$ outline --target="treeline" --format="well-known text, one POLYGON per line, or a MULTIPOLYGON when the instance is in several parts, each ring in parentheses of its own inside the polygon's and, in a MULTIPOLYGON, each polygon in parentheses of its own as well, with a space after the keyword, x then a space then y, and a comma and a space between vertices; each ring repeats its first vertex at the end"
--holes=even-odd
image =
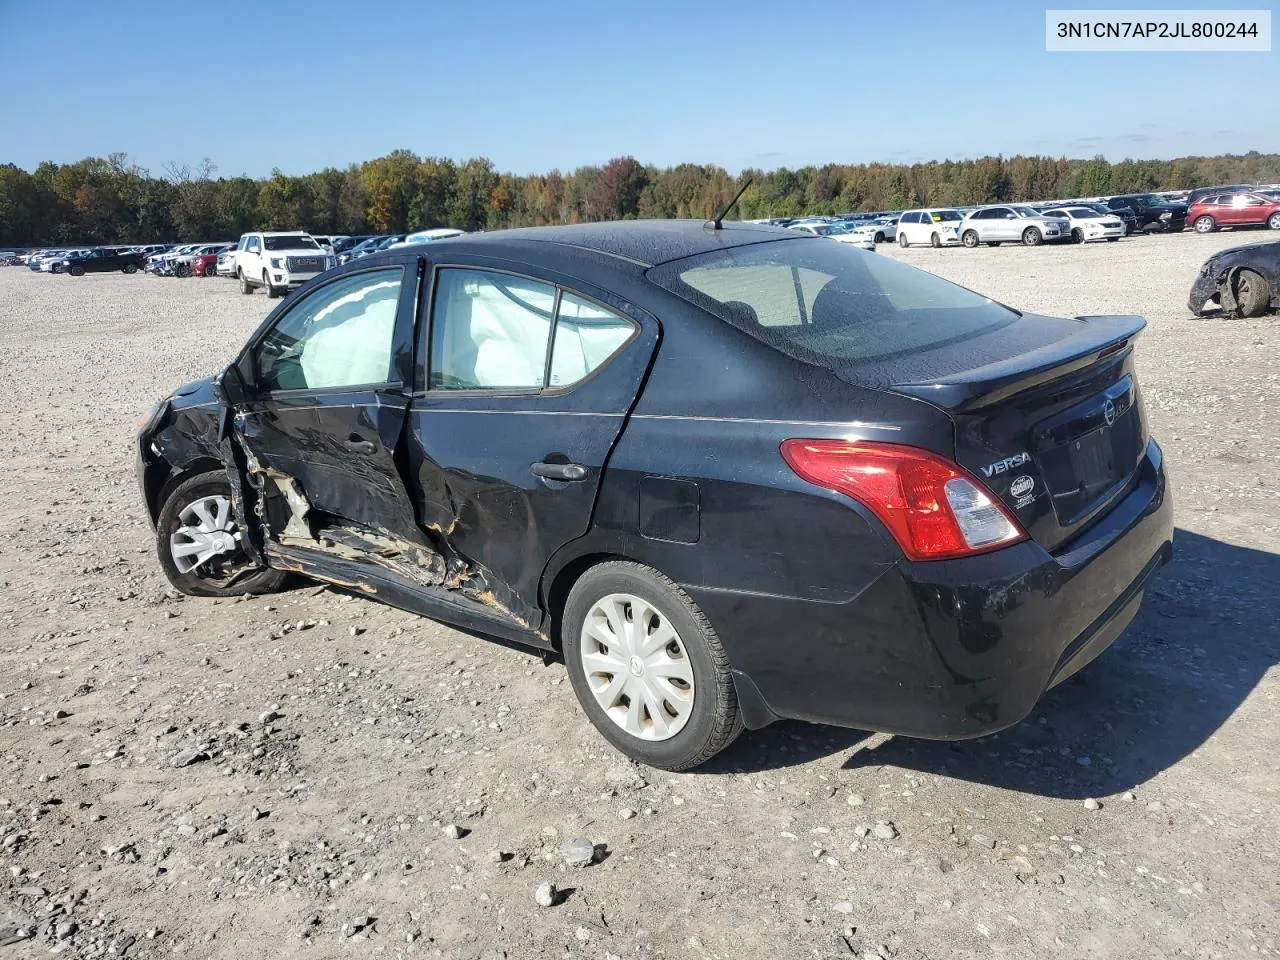
POLYGON ((954 205, 1191 188, 1222 183, 1280 181, 1280 155, 1255 153, 1158 161, 1073 160, 1035 156, 994 157, 913 164, 831 164, 794 169, 746 170, 736 178, 720 167, 690 163, 661 169, 626 157, 572 171, 523 176, 496 171, 489 159, 477 158, 459 162, 400 151, 341 170, 330 168, 295 177, 276 170, 270 178, 222 177, 208 160, 197 169, 171 166, 157 177, 120 154, 65 164, 44 162, 32 173, 10 164, 0 165, 0 246, 70 243, 145 242, 233 238, 250 229, 306 229, 319 234, 396 233, 442 225, 469 230, 640 217, 706 217, 719 210, 749 176, 753 181, 733 216, 740 219, 904 208, 919 205, 954 205))

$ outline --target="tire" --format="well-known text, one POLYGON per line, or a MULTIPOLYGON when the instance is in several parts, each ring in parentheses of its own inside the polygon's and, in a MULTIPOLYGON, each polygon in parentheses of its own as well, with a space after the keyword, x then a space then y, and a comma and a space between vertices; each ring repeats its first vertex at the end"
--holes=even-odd
POLYGON ((1267 226, 1271 229, 1280 231, 1280 212, 1276 212, 1270 216, 1267 222, 1267 226))
POLYGON ((1197 218, 1194 223, 1194 228, 1197 233, 1205 234, 1214 232, 1218 227, 1212 217, 1208 215, 1204 215, 1197 218))
POLYGON ((263 280, 263 286, 265 287, 268 298, 273 299, 279 298, 281 294, 280 294, 279 290, 270 283, 269 274, 264 270, 262 278, 263 280))
POLYGON ((909 246, 909 242, 907 236, 903 231, 898 234, 898 243, 901 248, 905 249, 909 246))
POLYGON ((85 271, 82 265, 72 265, 68 270, 69 274, 74 277, 80 277, 85 275, 85 271))
POLYGON ((1039 246, 1043 241, 1043 236, 1037 227, 1028 227, 1023 233, 1021 239, 1023 244, 1027 246, 1039 246))
POLYGON ((885 235, 881 232, 877 232, 873 238, 873 242, 877 244, 885 242, 885 235))
MULTIPOLYGON (((257 567, 242 553, 223 553, 206 560, 193 569, 181 570, 178 562, 191 562, 187 557, 182 561, 174 556, 175 537, 177 546, 190 545, 194 540, 179 531, 194 527, 195 514, 182 515, 194 504, 205 503, 205 513, 218 520, 218 512, 207 503, 212 498, 224 498, 229 511, 230 487, 224 471, 216 470, 192 476, 175 487, 165 500, 157 519, 157 552, 161 566, 169 582, 181 592, 190 596, 213 597, 268 593, 280 589, 288 579, 288 573, 268 568, 257 567)), ((230 527, 221 531, 235 536, 234 521, 229 520, 230 527)))
POLYGON ((1084 243, 1084 232, 1079 228, 1073 228, 1071 234, 1071 239, 1073 243, 1080 244, 1084 243))
POLYGON ((1241 269, 1236 280, 1236 297, 1239 315, 1244 318, 1254 318, 1262 316, 1269 307, 1271 295, 1269 284, 1265 278, 1252 270, 1241 269))
POLYGON ((203 276, 207 278, 216 276, 216 265, 210 264, 205 267, 203 271, 203 276))
POLYGON ((937 248, 941 247, 942 245, 939 234, 935 232, 931 235, 930 242, 932 247, 937 248))
MULTIPOLYGON (((591 568, 578 579, 568 597, 561 620, 561 645, 572 686, 587 717, 606 740, 630 758, 653 767, 677 772, 700 765, 728 746, 742 731, 741 716, 726 654, 714 630, 699 608, 675 583, 654 569, 634 562, 610 561, 591 568), (589 682, 583 655, 594 656, 606 666, 611 654, 619 660, 629 655, 626 646, 610 648, 594 638, 614 636, 600 610, 607 607, 629 617, 635 609, 632 600, 648 605, 652 620, 672 630, 673 643, 647 654, 639 667, 631 669, 615 699, 631 701, 627 691, 640 689, 645 669, 653 660, 687 672, 693 681, 688 687, 692 702, 676 716, 672 704, 680 694, 679 679, 672 673, 664 688, 673 694, 669 700, 660 689, 647 688, 635 716, 653 736, 634 735, 623 726, 632 713, 629 704, 615 703, 619 719, 606 712, 592 684, 608 689, 625 675, 598 671, 589 682), (663 737, 648 704, 658 701, 663 724, 679 725, 674 733, 663 737), (589 615, 606 630, 596 627, 591 637, 583 636, 589 615)), ((634 664, 642 658, 631 654, 629 661, 634 664)))
POLYGON ((136 273, 138 269, 137 264, 126 264, 122 269, 123 273, 130 275, 136 273))
POLYGON ((977 248, 980 242, 978 234, 973 230, 969 230, 964 232, 961 239, 964 246, 971 249, 977 248))
POLYGON ((237 272, 240 293, 246 295, 251 295, 254 291, 253 285, 249 282, 243 271, 238 269, 237 272))

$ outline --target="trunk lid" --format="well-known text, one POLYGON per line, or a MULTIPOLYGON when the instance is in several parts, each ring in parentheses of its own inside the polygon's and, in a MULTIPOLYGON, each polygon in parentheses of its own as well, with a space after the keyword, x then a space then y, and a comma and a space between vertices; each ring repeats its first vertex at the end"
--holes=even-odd
POLYGON ((1146 324, 1140 316, 1082 316, 1069 320, 1023 315, 1014 324, 965 344, 965 351, 936 352, 897 360, 898 371, 877 364, 876 376, 889 390, 929 402, 944 411, 955 425, 955 458, 1008 506, 1031 537, 1050 551, 1063 546, 1132 489, 1149 437, 1133 365, 1133 340, 1146 324))

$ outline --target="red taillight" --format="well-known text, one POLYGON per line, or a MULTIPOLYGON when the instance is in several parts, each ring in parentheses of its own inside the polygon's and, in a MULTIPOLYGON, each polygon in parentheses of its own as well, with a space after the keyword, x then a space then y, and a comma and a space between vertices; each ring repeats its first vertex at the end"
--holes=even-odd
POLYGON ((931 560, 969 556, 1018 542, 1026 536, 1016 521, 986 489, 958 465, 930 451, 903 445, 822 439, 790 439, 781 444, 781 454, 791 468, 806 481, 849 496, 870 509, 885 526, 910 560, 931 560))

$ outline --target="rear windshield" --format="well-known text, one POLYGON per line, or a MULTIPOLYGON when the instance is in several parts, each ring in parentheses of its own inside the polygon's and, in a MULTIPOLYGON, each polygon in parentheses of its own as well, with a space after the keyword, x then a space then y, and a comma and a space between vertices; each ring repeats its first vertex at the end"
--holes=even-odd
POLYGON ((826 367, 911 353, 968 339, 1011 322, 1019 315, 1004 306, 933 275, 879 255, 813 239, 798 238, 737 247, 671 262, 649 270, 651 281, 714 314, 787 355, 826 367))

